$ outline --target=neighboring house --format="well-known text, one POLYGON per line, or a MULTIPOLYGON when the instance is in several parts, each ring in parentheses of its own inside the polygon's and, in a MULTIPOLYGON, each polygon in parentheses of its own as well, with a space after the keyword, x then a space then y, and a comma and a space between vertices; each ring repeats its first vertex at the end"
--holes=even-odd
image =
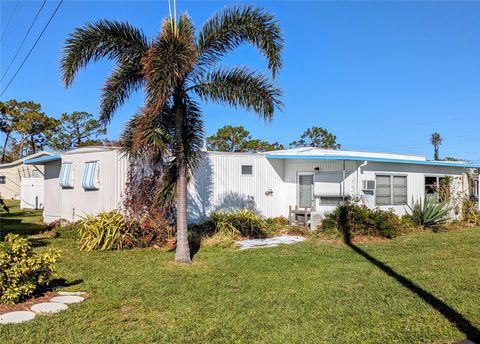
MULTIPOLYGON (((22 191, 22 182, 24 183, 33 179, 35 183, 43 183, 43 166, 39 165, 26 165, 25 162, 27 160, 50 155, 51 153, 44 151, 42 151, 9 163, 0 164, 0 195, 5 199, 21 199, 22 191)), ((37 204, 44 203, 40 199, 37 204)), ((31 207, 36 207, 33 202, 31 207)))
MULTIPOLYGON (((423 156, 304 148, 286 150, 252 154, 243 153, 204 152, 202 161, 189 186, 189 203, 188 214, 190 223, 199 221, 214 210, 237 210, 243 208, 252 208, 265 217, 287 216, 293 221, 308 222, 314 227, 326 213, 331 211, 340 203, 347 200, 355 200, 371 208, 392 209, 398 214, 404 214, 406 206, 423 198, 425 194, 434 194, 446 176, 452 177, 451 186, 452 194, 472 196, 472 181, 477 180, 476 189, 478 194, 478 165, 460 162, 428 161, 423 156)), ((128 166, 127 160, 116 147, 89 147, 75 150, 55 157, 40 158, 33 162, 38 163, 45 159, 45 204, 44 218, 47 223, 60 218, 76 220, 89 213, 95 214, 103 210, 111 210, 122 206, 128 166)))

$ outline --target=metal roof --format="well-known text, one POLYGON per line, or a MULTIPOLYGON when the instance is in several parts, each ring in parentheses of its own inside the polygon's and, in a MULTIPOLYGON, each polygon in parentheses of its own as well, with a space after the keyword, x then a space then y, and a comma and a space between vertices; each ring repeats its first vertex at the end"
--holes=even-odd
POLYGON ((53 154, 51 155, 40 157, 29 159, 24 161, 24 164, 31 165, 41 165, 47 162, 58 160, 61 160, 61 155, 59 154, 53 154))
POLYGON ((360 156, 340 155, 322 155, 300 154, 279 154, 271 153, 266 155, 266 159, 293 159, 316 160, 336 160, 359 161, 365 161, 389 163, 412 164, 416 165, 439 166, 469 168, 480 168, 480 163, 471 163, 447 161, 437 161, 401 159, 397 159, 373 157, 360 156))

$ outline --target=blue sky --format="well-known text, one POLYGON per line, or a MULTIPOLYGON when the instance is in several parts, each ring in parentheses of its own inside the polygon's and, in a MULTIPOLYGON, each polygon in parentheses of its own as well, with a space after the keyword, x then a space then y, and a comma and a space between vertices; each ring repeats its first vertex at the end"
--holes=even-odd
MULTIPOLYGON (((439 154, 480 161, 480 2, 341 2, 257 1, 256 5, 266 8, 277 16, 285 35, 284 67, 276 81, 284 91, 284 111, 276 114, 272 123, 261 122, 252 113, 207 103, 203 106, 207 135, 226 124, 243 125, 256 138, 287 144, 299 137, 306 128, 314 125, 324 127, 335 134, 344 149, 423 154, 431 158, 433 150, 428 137, 436 130, 445 138, 439 154)), ((142 28, 149 37, 156 34, 168 10, 167 1, 65 1, 36 48, 1 100, 13 99, 38 101, 49 116, 59 117, 63 112, 86 111, 97 114, 100 89, 113 64, 107 62, 93 64, 79 74, 73 86, 66 90, 61 83, 58 67, 64 40, 75 27, 101 18, 126 20, 142 28)), ((16 14, 1 43, 1 74, 3 74, 40 5, 41 1, 20 1, 16 14)), ((214 12, 234 2, 212 1, 179 1, 178 8, 189 13, 198 27, 214 12)), ((266 69, 265 61, 253 47, 244 46, 222 62, 227 65, 245 64, 261 71, 266 69)), ((137 94, 117 112, 108 129, 111 140, 117 138, 127 120, 142 103, 142 94, 137 94)), ((55 8, 57 1, 49 1, 13 67, 0 86, 2 90, 55 8)), ((1 0, 1 27, 2 33, 16 2, 1 0)))

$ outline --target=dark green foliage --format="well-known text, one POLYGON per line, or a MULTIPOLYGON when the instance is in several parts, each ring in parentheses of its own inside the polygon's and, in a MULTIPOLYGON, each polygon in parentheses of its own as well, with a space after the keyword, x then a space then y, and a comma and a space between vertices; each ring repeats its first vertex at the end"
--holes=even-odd
POLYGON ((448 220, 448 216, 451 209, 446 203, 442 202, 438 202, 435 197, 431 197, 425 196, 423 201, 418 201, 413 204, 413 206, 407 205, 409 211, 409 215, 412 220, 416 225, 424 227, 429 227, 434 228, 444 223, 448 220))
POLYGON ((401 219, 391 210, 385 211, 378 209, 372 210, 367 207, 354 204, 349 202, 343 205, 339 205, 332 213, 326 215, 319 228, 322 232, 330 233, 341 234, 347 241, 358 235, 363 236, 381 237, 388 238, 393 238, 400 234, 403 226, 401 219))
POLYGON ((102 123, 98 120, 94 119, 92 114, 85 112, 80 112, 76 111, 70 114, 64 113, 60 119, 60 125, 55 130, 48 144, 52 149, 60 151, 65 151, 84 146, 100 145, 103 143, 97 138, 100 136, 106 134, 106 129, 102 123))
POLYGON ((207 150, 211 151, 230 152, 260 152, 284 149, 283 145, 276 142, 272 143, 257 139, 252 139, 249 131, 242 126, 236 126, 226 125, 225 127, 219 128, 215 134, 208 137, 206 141, 207 145, 207 150))
POLYGON ((297 147, 312 147, 328 149, 340 149, 341 145, 336 142, 336 136, 329 132, 323 128, 314 126, 314 127, 307 129, 301 136, 300 140, 294 141, 290 143, 290 147, 294 148, 297 147))
POLYGON ((27 239, 22 238, 18 235, 14 234, 8 234, 5 238, 4 242, 0 244, 0 303, 13 303, 18 302, 32 295, 41 287, 45 286, 54 274, 55 270, 55 265, 60 254, 58 250, 49 250, 41 254, 34 251, 27 239))

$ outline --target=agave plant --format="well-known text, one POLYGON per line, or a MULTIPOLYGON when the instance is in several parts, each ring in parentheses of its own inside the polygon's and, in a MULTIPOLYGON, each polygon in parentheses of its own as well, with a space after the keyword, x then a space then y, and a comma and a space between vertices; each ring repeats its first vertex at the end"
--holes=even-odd
POLYGON ((429 197, 425 196, 423 201, 412 202, 413 206, 407 205, 408 209, 409 209, 408 214, 411 218, 415 224, 425 227, 435 227, 445 222, 448 218, 449 213, 452 209, 444 202, 437 202, 436 197, 429 197))
POLYGON ((174 13, 164 19, 160 32, 154 39, 147 38, 141 30, 125 22, 102 20, 77 28, 66 41, 61 62, 61 73, 66 86, 70 86, 78 72, 92 62, 102 59, 112 60, 115 64, 112 74, 108 77, 102 90, 100 105, 100 119, 106 123, 110 121, 114 113, 135 91, 144 90, 145 102, 139 114, 129 124, 123 141, 130 154, 148 155, 153 156, 153 160, 164 161, 165 189, 155 194, 164 198, 173 199, 176 205, 177 246, 175 259, 179 262, 190 262, 187 227, 187 187, 189 178, 198 165, 203 137, 203 122, 198 101, 208 101, 248 109, 265 121, 272 119, 274 112, 282 107, 280 99, 282 91, 271 81, 282 66, 283 35, 275 17, 266 11, 252 6, 227 8, 208 19, 198 32, 189 16, 184 14, 177 18, 174 0, 174 13), (219 65, 223 57, 245 43, 252 44, 266 59, 270 76, 253 70, 245 66, 229 67, 219 65))

